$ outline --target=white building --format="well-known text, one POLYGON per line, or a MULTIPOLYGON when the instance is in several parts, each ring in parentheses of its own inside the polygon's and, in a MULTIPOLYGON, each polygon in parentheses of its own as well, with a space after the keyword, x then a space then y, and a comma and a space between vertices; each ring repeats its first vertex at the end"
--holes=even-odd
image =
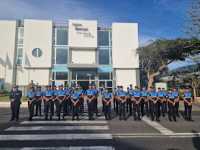
POLYGON ((52 83, 59 84, 67 84, 69 85, 77 83, 86 88, 89 83, 94 83, 99 87, 103 86, 111 88, 117 85, 122 85, 126 88, 129 84, 138 85, 139 83, 139 58, 136 50, 138 47, 138 23, 113 23, 111 28, 104 28, 98 27, 97 21, 93 20, 69 20, 67 24, 58 25, 49 20, 30 20, 29 19, 22 21, 12 21, 0 20, 0 79, 6 88, 10 88, 14 84, 21 86, 26 86, 32 81, 41 85, 47 85, 52 83))

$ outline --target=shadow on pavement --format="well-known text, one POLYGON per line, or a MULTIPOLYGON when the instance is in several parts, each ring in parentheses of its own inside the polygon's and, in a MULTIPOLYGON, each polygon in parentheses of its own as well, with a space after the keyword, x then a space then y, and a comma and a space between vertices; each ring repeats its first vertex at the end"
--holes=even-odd
POLYGON ((192 133, 197 134, 195 135, 197 136, 192 138, 193 145, 196 150, 200 150, 200 136, 199 136, 197 131, 193 130, 192 129, 192 133))

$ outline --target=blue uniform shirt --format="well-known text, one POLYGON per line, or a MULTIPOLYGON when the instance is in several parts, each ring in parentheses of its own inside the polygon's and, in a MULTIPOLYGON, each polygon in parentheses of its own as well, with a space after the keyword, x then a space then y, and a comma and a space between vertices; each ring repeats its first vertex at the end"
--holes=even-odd
POLYGON ((185 98, 188 99, 186 98, 191 99, 192 97, 192 93, 190 92, 184 92, 184 98, 185 98))
POLYGON ((172 93, 176 99, 179 95, 179 93, 177 91, 173 91, 172 93))
POLYGON ((91 95, 89 96, 94 95, 95 95, 95 93, 93 89, 89 89, 86 91, 86 95, 91 95))
POLYGON ((130 96, 134 96, 134 92, 136 92, 132 89, 133 90, 129 90, 129 94, 130 96))
POLYGON ((150 91, 149 94, 149 96, 153 97, 157 97, 157 92, 155 91, 150 91))
POLYGON ((43 96, 43 92, 42 91, 38 91, 38 90, 35 92, 35 96, 43 96))
POLYGON ((56 92, 57 96, 65 96, 65 91, 63 90, 59 90, 56 92))
POLYGON ((54 92, 51 90, 47 90, 44 92, 44 96, 53 96, 54 92))
POLYGON ((65 90, 64 88, 65 94, 65 95, 69 96, 71 92, 70 89, 66 88, 65 90))
POLYGON ((141 96, 141 92, 139 90, 135 90, 134 93, 134 97, 140 97, 141 96))
POLYGON ((175 99, 175 95, 171 92, 170 94, 170 91, 167 95, 169 99, 175 99))
POLYGON ((107 99, 111 99, 112 97, 112 93, 108 92, 104 92, 103 94, 103 98, 107 99))
POLYGON ((31 91, 28 91, 27 96, 29 98, 34 98, 35 96, 35 92, 31 91))
POLYGON ((160 97, 165 97, 166 96, 164 92, 165 91, 159 91, 157 93, 159 98, 160 97))
POLYGON ((141 96, 146 97, 147 97, 148 93, 146 90, 142 90, 141 92, 141 96))
POLYGON ((73 100, 78 100, 80 96, 80 92, 78 91, 74 91, 74 92, 71 97, 72 97, 73 100))
POLYGON ((121 90, 120 90, 118 94, 118 96, 126 96, 127 95, 125 91, 121 90))

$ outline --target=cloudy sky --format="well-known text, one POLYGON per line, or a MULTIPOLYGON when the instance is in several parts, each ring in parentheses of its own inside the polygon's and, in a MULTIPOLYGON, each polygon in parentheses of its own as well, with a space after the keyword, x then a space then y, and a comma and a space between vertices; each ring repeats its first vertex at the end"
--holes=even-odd
POLYGON ((0 19, 51 19, 59 23, 65 22, 69 19, 97 19, 100 26, 111 26, 112 22, 139 22, 139 34, 140 44, 143 44, 147 42, 152 39, 161 38, 174 38, 184 36, 184 28, 186 24, 187 20, 187 11, 189 3, 188 0, 0 0, 0 19))

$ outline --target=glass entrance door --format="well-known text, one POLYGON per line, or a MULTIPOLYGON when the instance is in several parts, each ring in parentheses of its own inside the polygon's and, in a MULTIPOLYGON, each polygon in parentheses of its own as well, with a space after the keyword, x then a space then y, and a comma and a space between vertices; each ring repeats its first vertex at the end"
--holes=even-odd
POLYGON ((72 79, 73 83, 78 84, 85 90, 88 89, 89 84, 95 84, 96 72, 96 70, 72 70, 72 79))

